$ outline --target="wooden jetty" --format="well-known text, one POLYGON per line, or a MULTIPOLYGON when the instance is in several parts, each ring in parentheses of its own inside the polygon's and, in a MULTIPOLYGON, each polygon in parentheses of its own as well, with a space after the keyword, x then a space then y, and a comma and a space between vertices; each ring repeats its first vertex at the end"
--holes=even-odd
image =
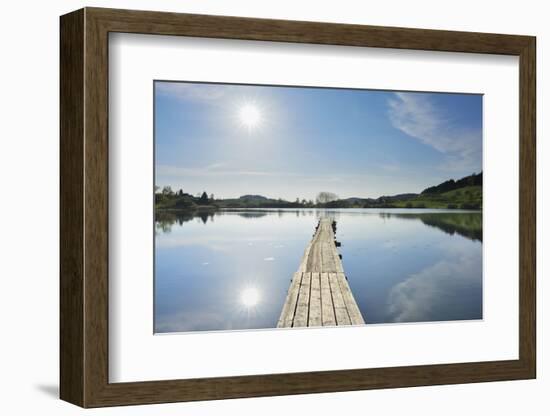
POLYGON ((306 248, 301 264, 292 279, 285 302, 277 326, 280 328, 318 326, 358 325, 365 322, 355 301, 344 273, 342 262, 336 247, 335 235, 333 227, 334 221, 329 218, 322 218, 319 222, 313 238, 306 248))

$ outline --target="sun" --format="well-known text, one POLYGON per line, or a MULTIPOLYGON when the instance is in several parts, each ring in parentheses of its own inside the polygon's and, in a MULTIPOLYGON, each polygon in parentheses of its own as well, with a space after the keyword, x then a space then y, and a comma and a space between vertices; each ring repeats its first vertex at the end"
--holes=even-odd
POLYGON ((252 130, 256 128, 261 124, 262 119, 262 115, 257 105, 249 103, 240 106, 238 117, 241 125, 245 127, 249 130, 252 130))
POLYGON ((241 293, 241 302, 245 307, 250 308, 256 306, 260 300, 260 294, 257 288, 249 287, 244 289, 241 293))

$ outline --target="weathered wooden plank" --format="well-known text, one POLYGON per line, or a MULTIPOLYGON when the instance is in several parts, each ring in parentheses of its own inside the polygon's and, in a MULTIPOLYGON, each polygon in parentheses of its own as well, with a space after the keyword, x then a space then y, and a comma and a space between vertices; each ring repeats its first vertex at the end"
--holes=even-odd
POLYGON ((321 253, 322 248, 320 244, 322 232, 322 224, 320 223, 316 233, 313 238, 311 243, 311 247, 309 255, 307 262, 306 271, 313 272, 320 272, 322 271, 321 267, 322 263, 322 251, 321 253))
POLYGON ((322 326, 336 326, 336 321, 329 281, 329 273, 321 273, 320 276, 321 305, 322 317, 322 326))
POLYGON ((331 242, 329 243, 322 243, 322 272, 337 272, 335 257, 335 245, 331 242))
POLYGON ((311 272, 306 272, 302 274, 302 278, 298 297, 296 310, 293 322, 293 327, 304 327, 308 325, 309 304, 310 296, 310 290, 311 272))
POLYGON ((336 246, 334 243, 334 248, 332 252, 335 266, 335 272, 342 273, 344 272, 342 261, 339 254, 338 249, 337 251, 336 246))
POLYGON ((308 326, 322 326, 321 296, 320 287, 320 273, 316 272, 311 274, 311 281, 309 309, 308 326))
POLYGON ((344 271, 342 261, 340 258, 338 251, 335 249, 333 253, 334 257, 335 265, 335 271, 339 273, 343 273, 344 271))
POLYGON ((302 261, 288 291, 286 300, 278 322, 278 327, 294 327, 336 325, 364 324, 364 320, 356 303, 344 274, 342 262, 335 244, 335 239, 331 218, 321 218, 311 241, 306 248, 302 261))
POLYGON ((299 267, 297 271, 300 272, 304 272, 307 270, 307 266, 308 260, 310 253, 312 242, 310 242, 307 246, 304 252, 304 255, 301 262, 299 267))
POLYGON ((347 311, 346 305, 344 301, 339 283, 337 279, 337 273, 329 273, 329 280, 334 307, 336 320, 336 325, 350 325, 351 323, 350 318, 347 311))
POLYGON ((296 308, 299 291, 303 273, 299 272, 294 273, 292 281, 287 293, 287 295, 284 306, 277 324, 277 327, 291 327, 292 325, 296 308))
POLYGON ((341 293, 347 309, 350 320, 352 325, 358 325, 365 324, 365 321, 362 315, 354 298, 344 273, 336 273, 337 279, 340 286, 341 293))

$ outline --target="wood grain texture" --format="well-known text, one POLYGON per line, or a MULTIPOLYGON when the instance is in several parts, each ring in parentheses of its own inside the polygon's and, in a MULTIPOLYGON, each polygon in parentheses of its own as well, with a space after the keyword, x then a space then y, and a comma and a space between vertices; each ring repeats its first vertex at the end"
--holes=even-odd
POLYGON ((351 289, 343 272, 335 274, 345 303, 347 312, 349 316, 351 325, 360 325, 365 324, 365 322, 357 304, 353 296, 351 289))
POLYGON ((292 326, 297 304, 298 296, 302 279, 303 273, 299 271, 299 272, 294 273, 290 288, 289 289, 285 301, 277 326, 280 327, 292 327, 292 326))
POLYGON ((344 275, 342 262, 337 251, 333 227, 334 219, 326 217, 319 219, 312 240, 308 244, 297 272, 292 280, 277 324, 277 328, 308 327, 332 325, 357 325, 365 323, 344 275), (300 275, 301 287, 297 290, 296 283, 298 274, 300 275), (321 275, 323 275, 324 284, 321 283, 321 275), (298 292, 298 298, 294 296, 298 292))
POLYGON ((322 326, 336 326, 336 320, 333 301, 329 282, 329 273, 320 273, 321 300, 322 322, 322 326))
POLYGON ((321 294, 320 281, 320 273, 316 272, 317 273, 311 273, 311 281, 310 302, 309 311, 308 326, 322 326, 321 294))
POLYGON ((535 258, 536 239, 535 142, 536 115, 535 76, 535 37, 334 24, 122 10, 87 8, 61 17, 61 39, 60 142, 61 146, 60 309, 61 398, 84 407, 89 407, 309 393, 534 378, 536 373, 535 258), (332 371, 113 384, 108 381, 108 69, 108 31, 148 34, 305 43, 513 55, 520 56, 520 267, 519 274, 520 296, 520 330, 519 360, 332 371))
POLYGON ((302 277, 297 304, 295 315, 293 319, 293 327, 307 327, 309 318, 309 307, 311 287, 311 277, 312 273, 306 272, 302 273, 302 277))
POLYGON ((441 51, 517 55, 528 45, 530 37, 526 36, 435 30, 343 24, 220 16, 95 8, 86 8, 87 15, 100 23, 104 29, 112 32, 141 33, 213 38, 306 43, 351 46, 360 46, 441 51))
POLYGON ((519 105, 520 123, 520 184, 519 188, 520 202, 520 215, 519 232, 520 236, 519 283, 520 325, 519 329, 520 343, 520 358, 532 378, 536 378, 536 42, 535 38, 531 38, 531 42, 523 49, 520 55, 520 101, 519 105))
POLYGON ((338 280, 338 274, 333 272, 334 273, 329 273, 329 282, 331 289, 333 304, 335 312, 336 321, 336 325, 351 325, 351 321, 350 318, 338 280))
POLYGON ((60 397, 64 400, 80 405, 84 405, 83 379, 85 374, 84 359, 84 315, 83 311, 84 297, 83 277, 84 235, 84 214, 83 210, 84 188, 83 174, 84 170, 83 145, 84 115, 84 79, 83 75, 84 63, 84 14, 81 10, 61 19, 60 25, 60 246, 60 397))

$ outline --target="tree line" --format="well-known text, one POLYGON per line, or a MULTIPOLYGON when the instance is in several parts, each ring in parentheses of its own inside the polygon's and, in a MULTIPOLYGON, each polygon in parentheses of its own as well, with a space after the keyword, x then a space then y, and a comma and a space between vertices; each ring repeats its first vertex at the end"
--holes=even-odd
POLYGON ((174 191, 170 185, 161 187, 155 185, 155 204, 157 208, 176 209, 222 208, 256 207, 261 208, 305 208, 322 207, 332 203, 338 200, 338 196, 331 192, 319 192, 315 200, 298 198, 294 201, 288 201, 281 198, 274 199, 259 195, 244 195, 238 198, 218 199, 211 192, 210 196, 206 191, 193 195, 181 189, 174 191))
POLYGON ((294 201, 288 201, 281 198, 274 199, 260 195, 245 195, 235 198, 215 198, 214 194, 209 194, 205 191, 193 195, 180 189, 175 191, 169 186, 155 186, 155 207, 161 209, 190 210, 213 210, 221 208, 358 208, 421 208, 482 209, 482 172, 456 180, 452 179, 424 189, 420 194, 410 193, 391 196, 382 196, 378 198, 351 198, 341 199, 334 192, 322 191, 317 194, 315 200, 298 198, 294 201))
POLYGON ((478 174, 473 174, 469 176, 460 179, 456 181, 453 179, 446 181, 435 186, 429 187, 423 190, 420 194, 438 194, 443 193, 470 186, 482 186, 482 171, 478 174))

